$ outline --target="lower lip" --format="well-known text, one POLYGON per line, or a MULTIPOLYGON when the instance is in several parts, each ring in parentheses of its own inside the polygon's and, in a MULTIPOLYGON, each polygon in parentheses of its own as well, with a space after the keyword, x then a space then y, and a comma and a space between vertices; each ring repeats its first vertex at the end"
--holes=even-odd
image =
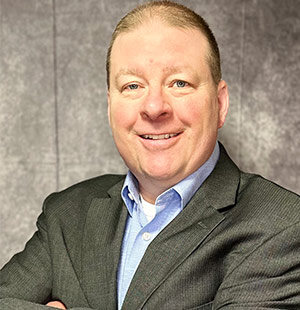
POLYGON ((150 150, 155 150, 159 151, 170 148, 171 147, 175 145, 179 140, 182 134, 183 133, 181 133, 177 135, 167 139, 155 139, 157 140, 151 139, 147 139, 140 137, 139 138, 139 139, 144 147, 150 150))

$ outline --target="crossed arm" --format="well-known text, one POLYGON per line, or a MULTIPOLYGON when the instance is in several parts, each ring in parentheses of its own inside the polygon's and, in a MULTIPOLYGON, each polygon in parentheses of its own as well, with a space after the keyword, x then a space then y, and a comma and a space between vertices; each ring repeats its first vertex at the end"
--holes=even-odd
MULTIPOLYGON (((269 239, 248 256, 241 260, 241 264, 234 269, 231 274, 227 274, 216 293, 214 302, 210 303, 210 308, 199 307, 199 309, 236 309, 300 309, 300 228, 299 223, 294 223, 269 239)), ((87 301, 83 301, 84 296, 77 295, 80 289, 73 283, 78 279, 72 278, 65 281, 67 293, 61 292, 60 288, 56 288, 63 296, 53 295, 53 265, 44 215, 38 220, 38 231, 27 244, 25 250, 15 256, 0 272, 0 308, 7 310, 25 309, 36 310, 48 309, 52 307, 59 309, 66 309, 74 304, 76 308, 69 308, 75 310, 86 310, 91 309, 87 301), (72 294, 72 301, 68 300, 68 294, 72 294)), ((59 266, 60 271, 64 270, 67 266, 59 266)), ((61 272, 57 272, 56 276, 63 277, 61 272)), ((61 255, 57 251, 55 255, 61 255)))
MULTIPOLYGON (((67 309, 67 306, 64 304, 65 300, 59 301, 56 296, 52 296, 53 275, 51 255, 48 240, 48 235, 45 222, 45 214, 43 213, 39 218, 37 225, 39 229, 28 242, 24 250, 14 256, 8 264, 6 264, 0 272, 0 309, 10 310, 23 309, 38 310, 54 308, 61 309, 67 309)), ((80 306, 72 309, 81 310, 92 310, 88 307, 82 307, 80 306)), ((72 285, 72 281, 70 281, 70 288, 72 285)))
MULTIPOLYGON (((223 309, 221 310, 238 309, 299 309, 300 305, 300 264, 299 253, 300 245, 299 224, 289 228, 269 240, 251 255, 245 259, 243 263, 233 271, 221 285, 215 297, 214 302, 210 304, 210 307, 203 308, 199 307, 199 309, 223 309), (267 253, 270 259, 262 264, 257 265, 261 258, 267 253), (273 276, 267 276, 264 270, 268 270, 273 276), (278 255, 278 247, 282 247, 280 251, 281 255, 278 255), (259 265, 264 267, 263 269, 257 268, 259 265)), ((11 264, 16 265, 19 258, 15 257, 9 265, 7 271, 5 267, 0 274, 0 308, 7 310, 25 309, 36 310, 40 310, 52 307, 59 309, 67 309, 63 302, 58 300, 49 301, 48 295, 51 294, 51 278, 45 273, 48 269, 45 262, 45 253, 41 256, 43 257, 38 266, 35 264, 36 260, 27 252, 31 245, 32 240, 27 244, 25 252, 21 254, 23 258, 25 254, 29 260, 19 264, 18 268, 12 268, 11 264), (39 269, 44 271, 42 277, 34 277, 30 270, 30 265, 35 265, 34 273, 39 269), (16 273, 16 269, 18 269, 18 275, 12 275, 16 273), (18 279, 22 272, 23 277, 18 279), (34 282, 39 283, 34 285, 34 282)), ((91 308, 83 307, 76 307, 70 309, 77 310, 87 310, 91 308)), ((39 249, 41 253, 45 250, 42 245, 39 249)), ((36 234, 33 239, 38 238, 36 234)))

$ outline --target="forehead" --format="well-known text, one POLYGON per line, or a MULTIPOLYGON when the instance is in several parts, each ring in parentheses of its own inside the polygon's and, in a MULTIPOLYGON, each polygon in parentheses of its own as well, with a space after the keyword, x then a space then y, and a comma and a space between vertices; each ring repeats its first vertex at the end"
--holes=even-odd
POLYGON ((143 24, 131 31, 120 34, 116 39, 113 45, 111 55, 111 64, 112 68, 119 65, 127 66, 121 70, 126 70, 127 67, 142 65, 151 66, 155 64, 161 63, 165 65, 165 71, 171 70, 181 67, 200 65, 205 65, 208 52, 208 43, 206 37, 198 29, 190 28, 181 28, 167 25, 158 20, 153 20, 143 24))

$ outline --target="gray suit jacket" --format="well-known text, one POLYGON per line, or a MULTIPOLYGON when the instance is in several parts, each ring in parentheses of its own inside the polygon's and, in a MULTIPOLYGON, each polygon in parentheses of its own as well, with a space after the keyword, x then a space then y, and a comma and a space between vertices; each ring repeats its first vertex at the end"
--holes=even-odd
MULTIPOLYGON (((220 158, 214 170, 184 209, 150 244, 131 283, 123 305, 123 310, 150 309, 300 309, 300 200, 298 196, 258 176, 241 172, 229 158, 222 147, 220 158)), ((27 244, 24 251, 14 256, 0 273, 0 309, 47 309, 43 305, 49 300, 62 300, 70 309, 117 309, 117 284, 116 277, 122 240, 127 214, 120 196, 124 176, 107 175, 77 184, 62 192, 50 195, 46 200, 37 224, 38 230, 27 244)))

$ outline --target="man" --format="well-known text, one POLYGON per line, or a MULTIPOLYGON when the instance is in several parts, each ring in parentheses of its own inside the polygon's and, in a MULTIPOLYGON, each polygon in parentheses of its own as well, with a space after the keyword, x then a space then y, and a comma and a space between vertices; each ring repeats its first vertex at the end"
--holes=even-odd
POLYGON ((37 223, 38 231, 28 243, 24 251, 14 257, 1 271, 0 309, 44 309, 42 304, 63 309, 288 309, 300 309, 300 206, 299 197, 258 176, 243 173, 233 163, 217 140, 217 130, 223 126, 228 108, 228 92, 226 83, 221 78, 219 52, 213 35, 203 19, 185 7, 169 2, 151 2, 134 10, 121 20, 114 33, 107 61, 108 83, 108 117, 116 145, 129 170, 125 180, 123 176, 109 175, 86 181, 47 198, 37 223))

